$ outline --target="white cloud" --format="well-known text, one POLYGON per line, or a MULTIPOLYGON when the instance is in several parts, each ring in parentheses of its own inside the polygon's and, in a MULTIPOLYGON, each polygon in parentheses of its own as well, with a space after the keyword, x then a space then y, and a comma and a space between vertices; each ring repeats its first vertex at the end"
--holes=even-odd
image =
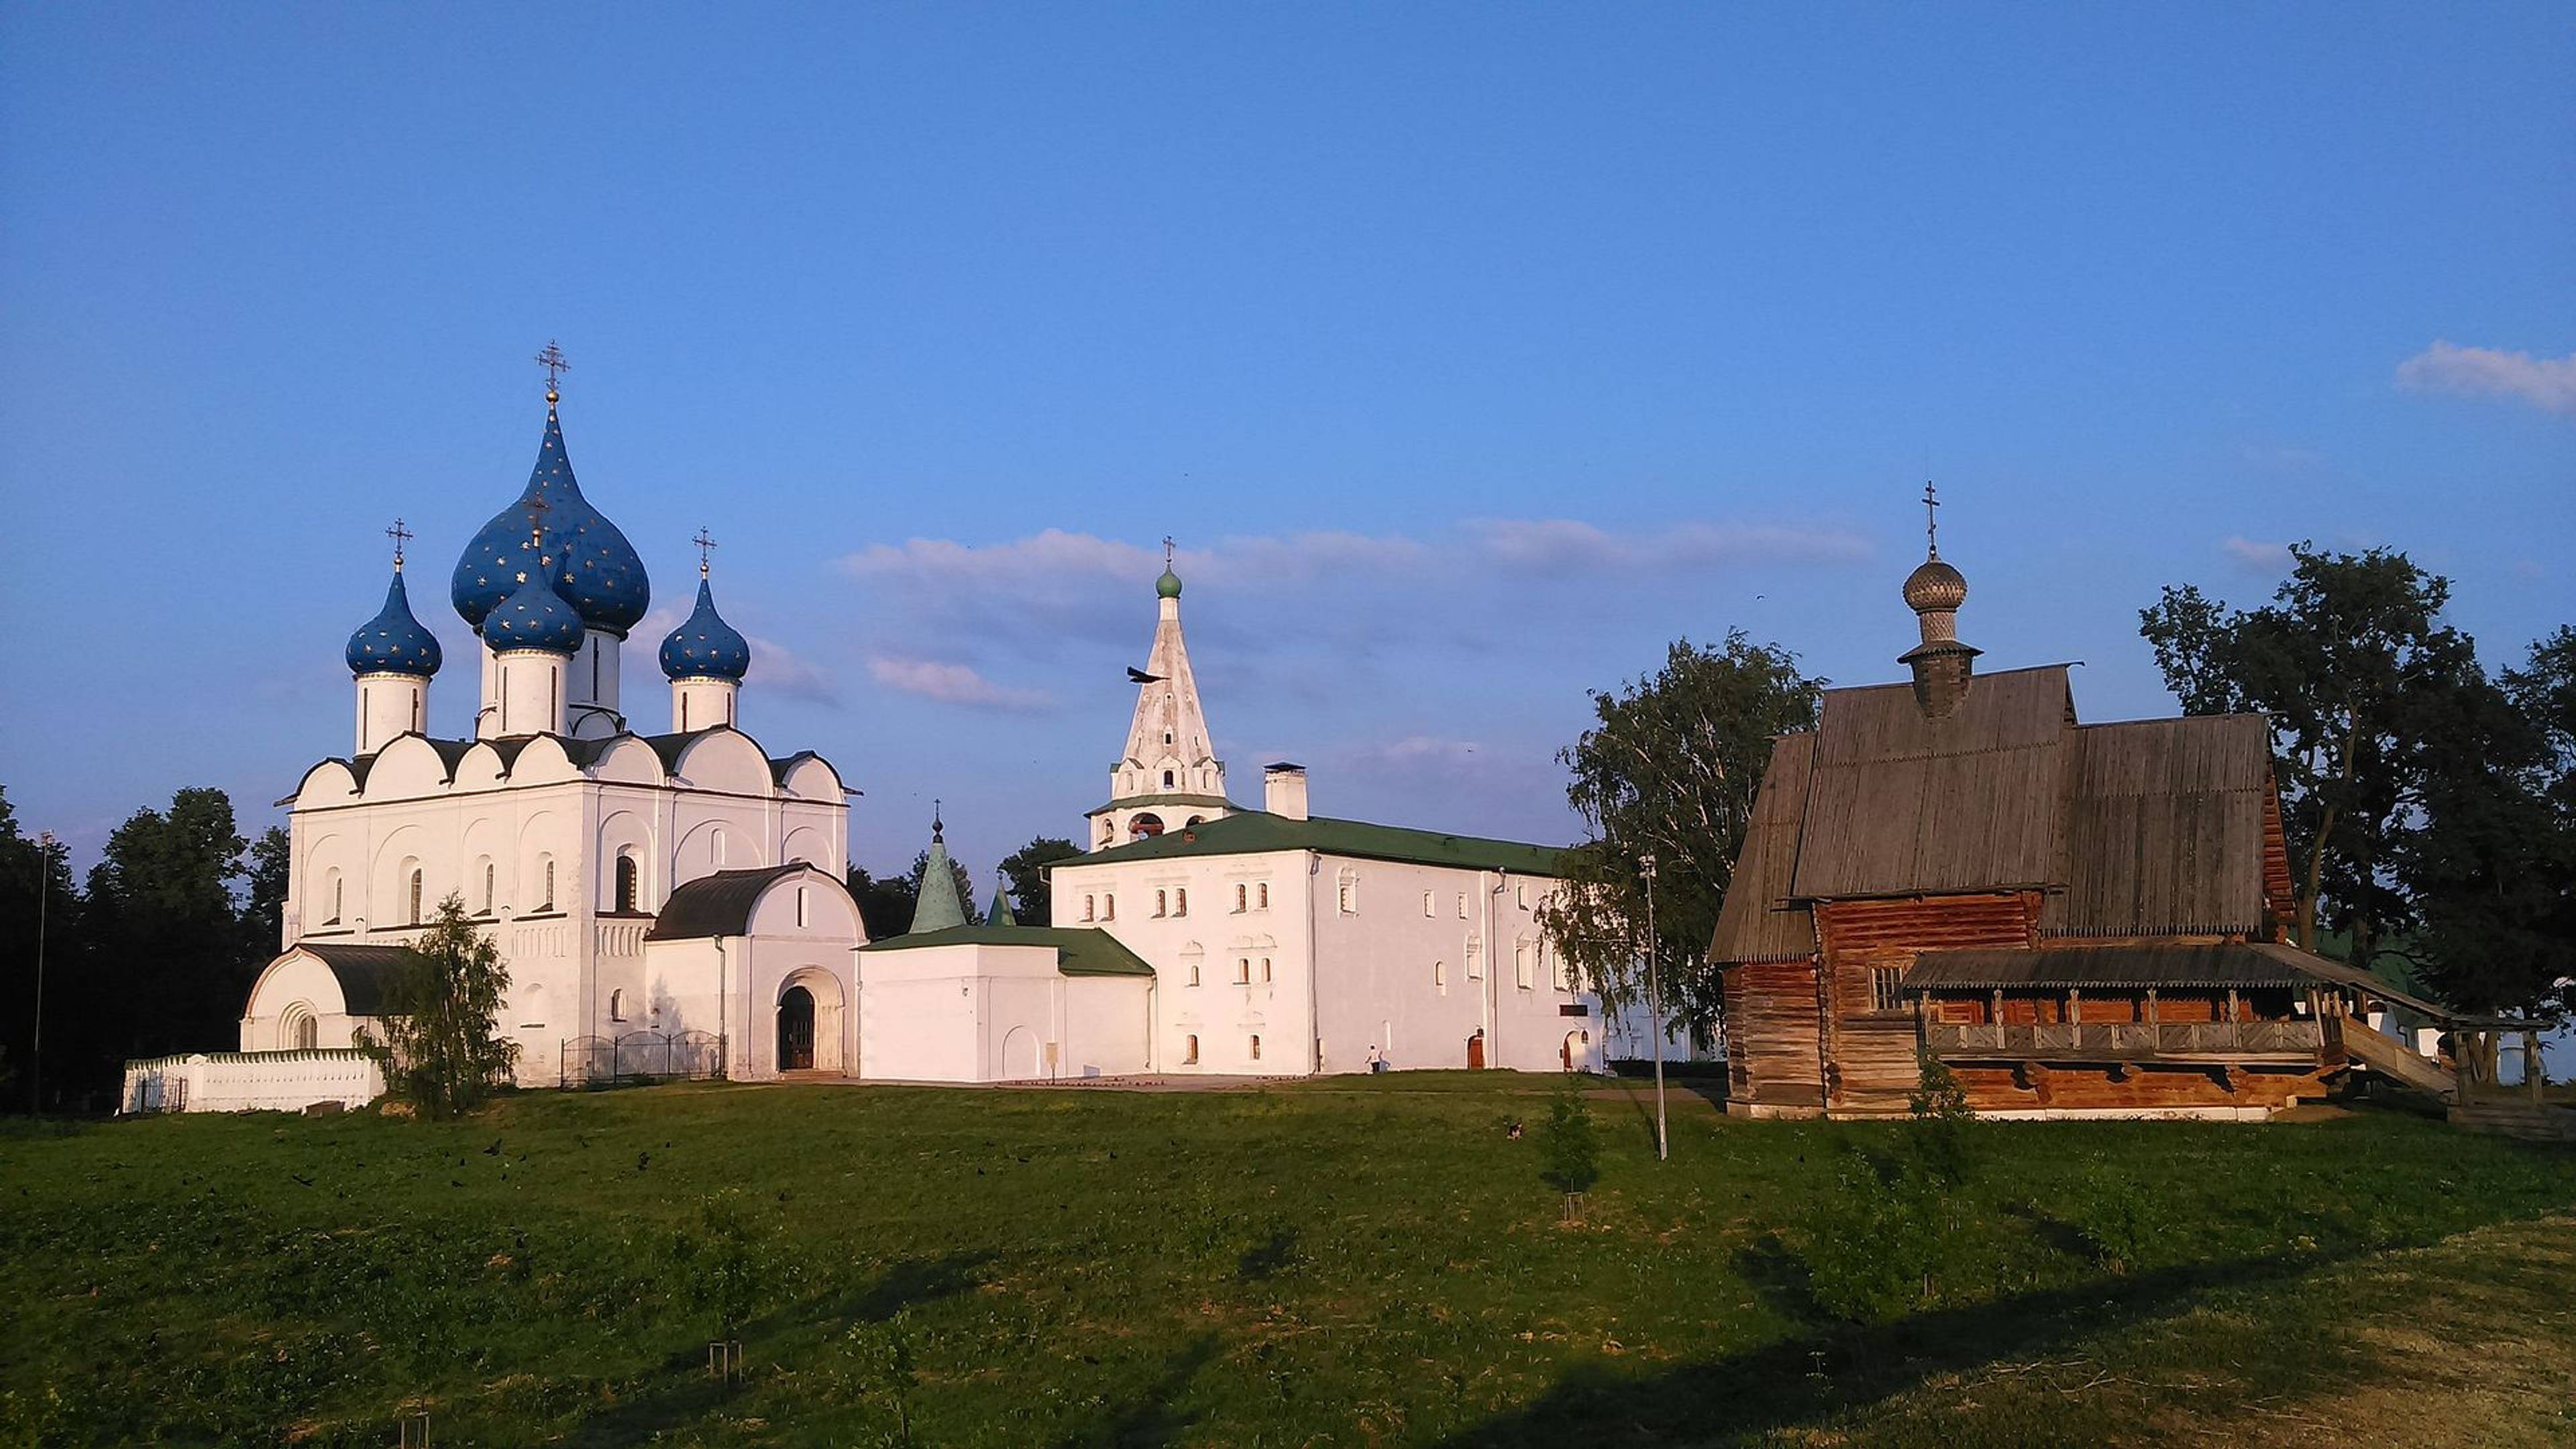
POLYGON ((2419 391, 2499 394, 2516 398, 2553 413, 2576 416, 2576 353, 2562 358, 2536 358, 2527 353, 2457 345, 2438 340, 2427 349, 2397 366, 2396 379, 2400 386, 2419 391))
POLYGON ((817 704, 837 704, 841 698, 830 676, 823 670, 781 644, 757 635, 745 635, 752 649, 752 669, 745 686, 817 704))
POLYGON ((2279 572, 2287 569, 2292 561, 2288 543, 2251 540, 2239 535, 2230 535, 2218 544, 2220 551, 2236 562, 2250 569, 2266 572, 2279 572))
POLYGON ((1040 710, 1052 702, 1044 692, 1000 685, 986 679, 973 667, 958 663, 875 655, 867 663, 872 678, 885 687, 937 701, 972 708, 1022 713, 1040 710))

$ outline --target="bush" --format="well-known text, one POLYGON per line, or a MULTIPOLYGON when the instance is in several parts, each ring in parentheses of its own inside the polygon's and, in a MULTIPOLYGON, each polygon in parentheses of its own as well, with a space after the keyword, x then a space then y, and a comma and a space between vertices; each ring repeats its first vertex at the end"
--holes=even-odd
POLYGON ((1924 1048, 1918 1047, 1918 1089, 1908 1097, 1911 1114, 1917 1124, 1917 1147, 1925 1163, 1945 1186, 1955 1186, 1966 1179, 1970 1168, 1970 1132, 1976 1117, 1965 1091, 1950 1068, 1924 1048))
POLYGON ((509 1082, 519 1047, 496 1034, 495 1020, 506 998, 510 978, 495 946, 467 917, 460 896, 451 893, 439 906, 432 923, 408 951, 388 995, 380 1041, 361 1027, 356 1043, 376 1058, 385 1075, 390 1098, 423 1117, 438 1118, 469 1112, 509 1082))
POLYGON ((2150 1186, 2113 1169, 2096 1164, 2080 1181, 2066 1222, 2101 1266, 2115 1275, 2144 1260, 2169 1224, 2169 1214, 2150 1186))
POLYGON ((1581 1073, 1562 1073, 1550 1100, 1548 1120, 1540 1130, 1544 1180, 1569 1196, 1584 1193, 1599 1179, 1598 1146, 1590 1113, 1583 1095, 1585 1077, 1581 1073))
POLYGON ((1836 1197, 1824 1207, 1807 1249, 1800 1255, 1816 1305, 1834 1316, 1861 1323, 1883 1322, 1903 1315, 1933 1297, 1946 1234, 1945 1196, 1935 1176, 1914 1160, 1899 1158, 1880 1163, 1856 1154, 1838 1171, 1836 1197))

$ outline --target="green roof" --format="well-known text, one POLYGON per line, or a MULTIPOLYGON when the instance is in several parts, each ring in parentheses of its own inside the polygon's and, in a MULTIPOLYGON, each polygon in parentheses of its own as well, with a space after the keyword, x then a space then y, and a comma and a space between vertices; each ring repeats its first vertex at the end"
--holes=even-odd
POLYGON ((905 934, 869 944, 863 951, 888 951, 958 945, 1029 946, 1052 948, 1058 952, 1058 972, 1073 976, 1154 976, 1154 969, 1113 937, 1098 929, 1015 926, 964 925, 926 932, 905 934))
POLYGON ((1186 829, 1170 828, 1160 835, 1057 862, 1058 866, 1306 849, 1334 855, 1432 865, 1553 876, 1561 874, 1561 848, 1320 817, 1299 820, 1260 811, 1244 811, 1186 829))
POLYGON ((908 934, 927 933, 968 923, 970 918, 965 902, 961 899, 950 860, 939 831, 935 828, 917 895, 915 913, 908 934))

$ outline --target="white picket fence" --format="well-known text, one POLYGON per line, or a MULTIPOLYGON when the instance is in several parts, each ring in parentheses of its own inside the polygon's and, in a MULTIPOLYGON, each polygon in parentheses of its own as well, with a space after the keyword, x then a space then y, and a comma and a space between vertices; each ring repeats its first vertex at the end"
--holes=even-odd
POLYGON ((126 1063, 120 1113, 298 1110, 329 1101, 350 1108, 366 1105, 384 1092, 384 1079, 376 1061, 361 1050, 342 1048, 258 1052, 198 1053, 126 1063))

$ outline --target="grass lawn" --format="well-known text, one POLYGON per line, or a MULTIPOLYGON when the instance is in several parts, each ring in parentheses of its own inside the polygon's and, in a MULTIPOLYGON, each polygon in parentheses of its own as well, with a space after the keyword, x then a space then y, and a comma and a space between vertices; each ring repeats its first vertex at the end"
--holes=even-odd
POLYGON ((436 1444, 1413 1445, 2336 1443, 2576 1443, 2576 1153, 2460 1134, 2430 1120, 2377 1110, 2278 1125, 1974 1124, 1925 1237, 1891 1236, 1854 1190, 1918 1157, 1913 1124, 1738 1123, 1677 1090, 1672 1162, 1656 1165, 1632 1081, 1595 1091, 1604 1174, 1577 1226, 1538 1176, 1546 1078, 1407 1074, 1193 1094, 710 1085, 514 1097, 466 1123, 256 1116, 0 1126, 0 1443, 390 1443, 399 1413, 430 1411, 436 1444), (1826 1311, 1824 1283, 1877 1273, 1900 1297, 1862 1322, 1826 1311), (736 1318, 746 1380, 728 1388, 707 1375, 707 1342, 736 1318))

